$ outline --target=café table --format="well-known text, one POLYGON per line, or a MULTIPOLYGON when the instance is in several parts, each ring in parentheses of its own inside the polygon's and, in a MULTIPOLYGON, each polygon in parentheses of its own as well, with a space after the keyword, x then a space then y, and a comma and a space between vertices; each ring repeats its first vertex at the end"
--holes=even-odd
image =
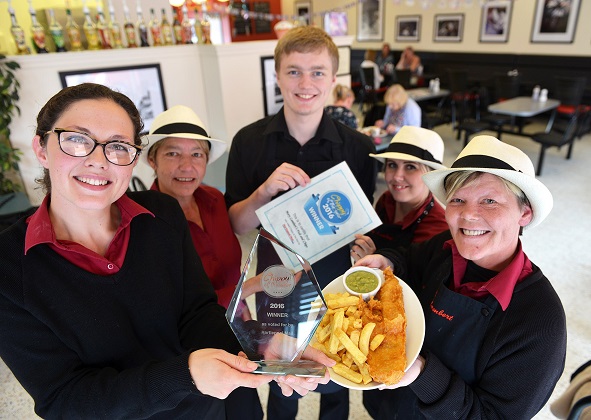
MULTIPOLYGON (((549 111, 553 111, 546 126, 546 132, 549 132, 553 124, 556 114, 556 110, 561 102, 555 99, 550 99, 543 101, 534 100, 530 97, 522 96, 495 103, 488 106, 488 111, 492 113, 500 114, 514 117, 529 118, 549 111)), ((522 134, 521 127, 518 134, 522 134)))
POLYGON ((418 103, 424 101, 443 98, 449 95, 450 91, 446 89, 441 89, 436 92, 431 90, 426 87, 421 88, 417 88, 411 89, 406 90, 408 96, 414 100, 418 103))

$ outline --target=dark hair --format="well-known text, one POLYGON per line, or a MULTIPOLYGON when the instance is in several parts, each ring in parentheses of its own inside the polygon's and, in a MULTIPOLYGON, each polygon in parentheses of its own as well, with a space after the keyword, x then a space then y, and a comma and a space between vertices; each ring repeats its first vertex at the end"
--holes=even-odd
MULTIPOLYGON (((104 99, 113 101, 124 109, 127 113, 134 127, 134 142, 137 146, 142 144, 140 136, 144 126, 139 112, 134 104, 128 97, 105 86, 99 84, 89 83, 84 83, 79 85, 65 88, 60 91, 50 99, 42 108, 38 114, 37 118, 36 135, 40 135, 40 146, 46 147, 46 140, 45 133, 53 128, 54 124, 71 105, 82 100, 104 99)), ((50 191, 51 185, 49 172, 45 167, 42 178, 36 180, 42 187, 46 193, 50 191)))

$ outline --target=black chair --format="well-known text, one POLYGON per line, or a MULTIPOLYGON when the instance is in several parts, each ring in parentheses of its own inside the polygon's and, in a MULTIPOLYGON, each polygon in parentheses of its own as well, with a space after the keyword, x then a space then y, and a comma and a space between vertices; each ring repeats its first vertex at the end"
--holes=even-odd
POLYGON ((374 126, 376 121, 384 118, 386 107, 387 105, 383 103, 375 103, 369 110, 365 115, 364 119, 363 126, 364 127, 374 126))
POLYGON ((556 147, 560 149, 563 145, 568 145, 568 149, 566 159, 570 159, 577 130, 577 126, 581 108, 580 106, 586 82, 586 77, 555 77, 555 88, 552 92, 551 97, 560 101, 561 104, 555 112, 549 131, 535 133, 531 136, 532 140, 540 144, 541 148, 536 174, 541 175, 544 158, 546 150, 551 147, 556 147))
POLYGON ((128 190, 131 191, 145 191, 148 189, 138 176, 132 176, 128 190))
MULTIPOLYGON (((464 119, 469 118, 473 114, 475 120, 480 120, 480 98, 479 93, 468 87, 468 72, 464 70, 448 70, 448 77, 450 96, 451 119, 454 129, 457 129, 464 119)), ((460 137, 460 132, 458 132, 458 140, 460 137)))
POLYGON ((396 81, 396 83, 402 85, 405 89, 409 89, 411 86, 411 71, 407 69, 395 69, 396 81))
POLYGON ((423 128, 432 129, 437 126, 446 124, 450 123, 451 119, 450 113, 448 112, 448 108, 446 105, 449 99, 446 97, 440 99, 436 106, 434 108, 430 108, 421 106, 422 116, 421 121, 421 125, 423 128))
POLYGON ((360 94, 360 101, 359 110, 365 113, 365 105, 368 104, 372 106, 377 102, 380 95, 384 93, 387 89, 387 87, 381 87, 375 90, 374 81, 374 71, 373 67, 361 67, 359 70, 360 79, 361 83, 360 94))

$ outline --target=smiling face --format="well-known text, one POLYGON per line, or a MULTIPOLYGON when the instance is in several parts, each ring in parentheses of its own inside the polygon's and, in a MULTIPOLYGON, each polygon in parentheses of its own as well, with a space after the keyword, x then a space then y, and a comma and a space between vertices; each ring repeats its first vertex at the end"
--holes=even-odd
POLYGON ((517 196, 509 190, 500 178, 492 174, 484 173, 460 187, 448 198, 445 214, 452 236, 460 254, 465 258, 471 260, 481 267, 496 271, 500 271, 510 263, 517 248, 520 227, 528 225, 534 215, 528 205, 520 205, 517 196))
POLYGON ((277 82, 280 88, 284 101, 284 107, 286 118, 308 116, 321 116, 328 97, 336 80, 331 59, 327 50, 324 48, 319 50, 305 53, 293 52, 283 56, 277 74, 277 82))
POLYGON ((413 207, 417 207, 423 203, 429 194, 429 189, 423 181, 422 176, 427 170, 426 166, 417 162, 394 159, 386 159, 385 168, 385 180, 389 190, 396 202, 409 204, 413 207))
POLYGON ((171 195, 181 201, 192 198, 194 192, 200 185, 206 172, 208 149, 207 143, 203 141, 185 138, 168 137, 162 140, 154 156, 149 158, 150 165, 155 170, 158 180, 158 186, 161 192, 171 195))
MULTIPOLYGON (((137 159, 129 166, 119 166, 111 163, 106 159, 102 147, 97 146, 91 154, 85 157, 73 157, 66 154, 60 149, 57 133, 48 133, 45 146, 41 145, 39 136, 34 137, 33 148, 39 161, 44 168, 48 169, 51 181, 51 212, 59 211, 66 212, 73 208, 88 210, 108 210, 112 204, 124 194, 128 187, 137 159)), ((113 140, 121 141, 133 144, 135 133, 133 124, 127 112, 119 104, 107 99, 87 99, 74 102, 60 115, 51 128, 70 129, 86 133, 101 143, 113 140)))

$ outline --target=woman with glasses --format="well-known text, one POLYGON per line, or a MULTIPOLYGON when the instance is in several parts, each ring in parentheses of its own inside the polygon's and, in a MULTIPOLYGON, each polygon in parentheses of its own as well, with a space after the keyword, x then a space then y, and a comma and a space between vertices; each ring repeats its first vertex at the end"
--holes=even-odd
MULTIPOLYGON (((254 388, 275 379, 288 392, 304 393, 329 379, 285 378, 251 374, 257 365, 239 354, 240 348, 226 321, 223 307, 217 304, 216 296, 193 246, 185 218, 177 200, 152 190, 125 194, 142 146, 139 135, 143 125, 137 109, 127 97, 101 85, 83 84, 65 89, 51 98, 38 114, 33 149, 43 169, 42 184, 48 194, 35 214, 21 220, 0 234, 0 314, 0 356, 34 400, 36 413, 45 418, 226 418, 224 398, 240 386, 254 388)), ((334 363, 311 348, 305 355, 329 366, 334 363)))

